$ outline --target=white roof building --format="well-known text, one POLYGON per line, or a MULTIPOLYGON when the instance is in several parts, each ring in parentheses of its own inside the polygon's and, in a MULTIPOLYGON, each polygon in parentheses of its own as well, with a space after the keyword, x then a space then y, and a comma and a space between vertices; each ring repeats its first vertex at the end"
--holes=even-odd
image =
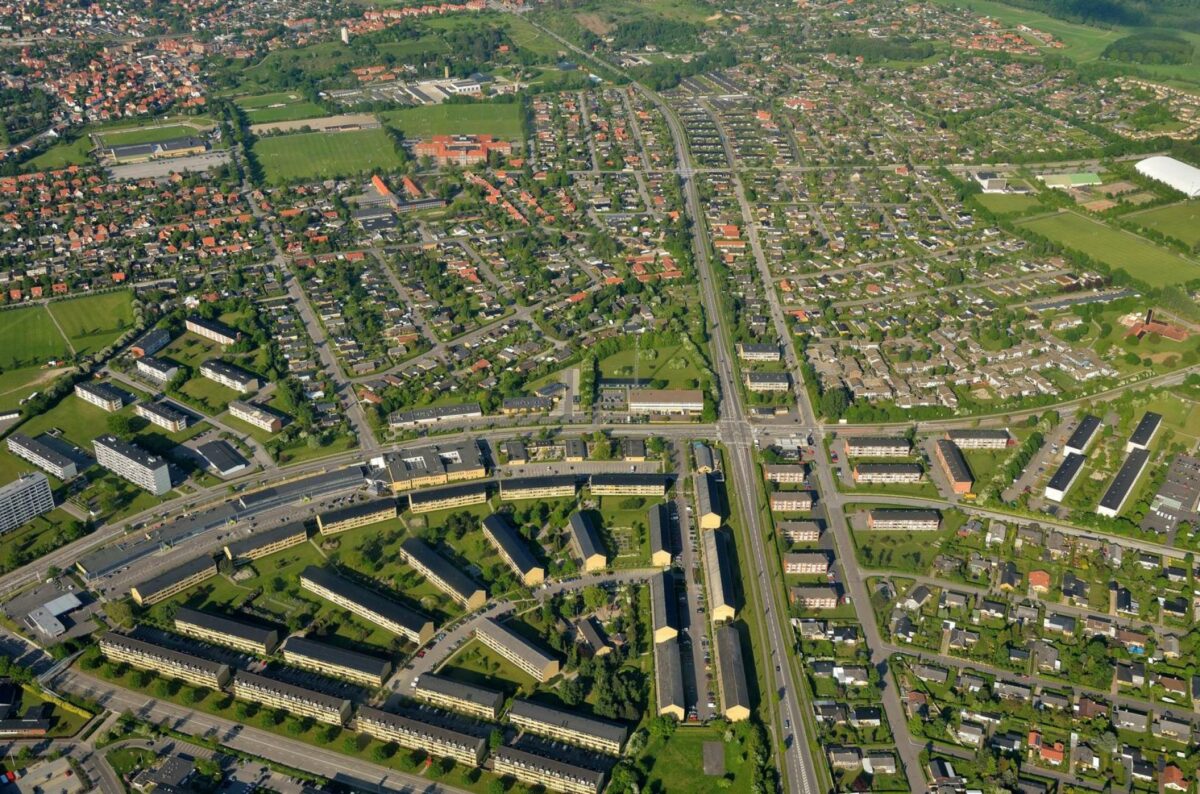
POLYGON ((1143 175, 1161 182, 1183 193, 1190 198, 1200 197, 1200 169, 1170 157, 1164 156, 1154 156, 1141 161, 1136 166, 1137 171, 1143 175))

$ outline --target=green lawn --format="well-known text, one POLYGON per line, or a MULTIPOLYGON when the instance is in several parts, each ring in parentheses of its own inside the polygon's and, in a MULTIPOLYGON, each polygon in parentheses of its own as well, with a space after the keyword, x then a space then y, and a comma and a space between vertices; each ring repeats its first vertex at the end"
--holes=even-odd
POLYGON ((250 124, 286 121, 311 118, 325 115, 325 110, 318 105, 305 99, 297 93, 278 92, 266 94, 240 97, 234 101, 245 113, 250 124))
POLYGON ((744 750, 745 723, 738 723, 732 729, 735 739, 727 744, 724 741, 724 729, 719 725, 703 727, 695 726, 680 727, 667 739, 651 739, 639 759, 639 765, 649 766, 646 791, 712 791, 751 792, 751 763, 744 750), (712 741, 724 747, 725 775, 718 777, 705 777, 703 761, 704 744, 712 741), (723 779, 729 779, 730 783, 723 783, 723 779))
POLYGON ((71 165, 86 165, 92 162, 90 154, 92 143, 87 135, 82 135, 74 141, 57 143, 24 164, 25 170, 31 171, 52 170, 62 168, 71 165))
POLYGON ((152 751, 134 747, 117 749, 109 752, 105 757, 118 776, 122 778, 134 771, 151 767, 157 760, 158 756, 152 751))
POLYGON ((1153 244, 1141 237, 1115 229, 1072 212, 1067 211, 1022 222, 1021 225, 1058 243, 1086 254, 1114 268, 1121 269, 1153 286, 1162 286, 1182 283, 1200 276, 1200 265, 1153 244))
POLYGON ((49 359, 61 359, 69 356, 69 349, 63 336, 58 330, 44 306, 39 305, 0 311, 0 365, 4 370, 42 365, 49 359))
POLYGON ((979 194, 974 198, 978 203, 991 212, 1000 215, 1025 213, 1041 207, 1039 200, 1034 195, 1020 194, 979 194))
POLYGON ((396 169, 402 164, 392 142, 384 128, 331 134, 323 133, 292 134, 261 139, 254 144, 253 151, 263 168, 268 180, 275 183, 352 175, 367 172, 377 167, 386 170, 396 169))
POLYGON ((449 659, 444 667, 439 670, 440 674, 465 682, 489 686, 512 694, 519 691, 525 694, 531 693, 539 686, 533 677, 515 667, 513 664, 484 646, 478 640, 472 639, 466 643, 449 659))
POLYGON ((242 397, 238 392, 202 376, 196 375, 188 380, 180 389, 182 393, 193 400, 211 414, 218 414, 225 410, 229 402, 242 397))
POLYGON ((598 365, 601 377, 608 378, 630 378, 635 376, 640 379, 665 381, 667 389, 682 389, 699 388, 700 371, 690 356, 680 347, 632 349, 616 353, 600 361, 598 365))
POLYGON ((1124 216, 1143 226, 1179 240, 1190 246, 1200 245, 1200 201, 1193 200, 1124 216))
POLYGON ((79 355, 86 355, 97 352, 108 346, 134 325, 134 316, 132 304, 133 295, 130 290, 120 291, 48 303, 47 307, 79 355))
POLYGON ((518 103, 503 104, 495 103, 475 103, 471 104, 450 104, 430 105, 385 112, 380 116, 386 124, 399 130, 409 139, 424 139, 441 134, 490 134, 502 139, 519 140, 523 137, 523 119, 521 107, 518 103))
POLYGON ((34 366, 14 369, 10 369, 0 373, 0 409, 14 409, 18 407, 22 399, 50 384, 59 375, 66 370, 61 368, 46 369, 40 366, 34 366))
POLYGON ((163 125, 100 133, 100 137, 105 146, 125 145, 145 143, 152 143, 176 138, 192 136, 198 133, 197 129, 193 127, 179 124, 163 125))

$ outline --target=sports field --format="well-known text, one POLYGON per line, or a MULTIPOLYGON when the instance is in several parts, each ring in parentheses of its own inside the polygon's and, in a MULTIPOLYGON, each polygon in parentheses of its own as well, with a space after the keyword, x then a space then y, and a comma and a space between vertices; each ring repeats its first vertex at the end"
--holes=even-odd
POLYGON ((47 307, 75 350, 77 354, 85 355, 97 352, 110 344, 133 326, 132 292, 121 291, 49 303, 47 307))
POLYGON ((470 104, 448 104, 421 106, 382 113, 381 117, 388 126, 398 129, 407 139, 424 139, 433 135, 450 134, 490 134, 502 139, 519 140, 523 137, 523 120, 521 106, 517 104, 474 103, 470 104))
POLYGON ((1200 244, 1200 199, 1131 214, 1126 217, 1140 225, 1181 241, 1191 246, 1200 244))
POLYGON ((65 337, 58 331, 44 306, 33 306, 0 312, 0 366, 7 370, 22 367, 43 365, 47 360, 65 358, 70 354, 65 337))
POLYGON ((1182 283, 1200 276, 1200 265, 1130 233, 1118 230, 1068 211, 1024 221, 1020 225, 1063 245, 1086 254, 1114 268, 1121 269, 1153 286, 1182 283))
POLYGON ((325 110, 318 105, 307 100, 297 93, 279 92, 267 94, 239 97, 234 101, 246 114, 248 121, 252 124, 305 119, 325 115, 325 110))
POLYGON ((1035 196, 1020 194, 981 194, 976 196, 976 200, 985 208, 997 215, 1023 213, 1028 212, 1042 206, 1035 196))
POLYGON ((279 183, 298 180, 347 176, 369 171, 377 167, 387 170, 398 168, 401 162, 386 131, 381 129, 336 133, 309 133, 285 135, 261 139, 252 148, 270 182, 279 183))
POLYGON ((177 124, 172 125, 144 127, 100 133, 99 137, 106 146, 124 145, 146 143, 150 143, 195 135, 199 132, 195 127, 177 124))

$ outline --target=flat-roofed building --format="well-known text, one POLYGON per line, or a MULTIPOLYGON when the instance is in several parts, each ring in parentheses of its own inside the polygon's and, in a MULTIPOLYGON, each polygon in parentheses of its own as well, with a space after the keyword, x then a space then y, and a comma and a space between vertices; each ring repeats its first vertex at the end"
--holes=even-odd
POLYGON ((230 679, 231 671, 228 665, 208 660, 110 631, 101 636, 98 644, 103 655, 111 661, 127 663, 132 666, 175 678, 197 686, 212 689, 222 689, 230 679))
POLYGON ((708 529, 715 530, 722 525, 722 515, 720 511, 721 501, 715 480, 711 474, 703 473, 697 473, 693 478, 696 500, 696 517, 698 525, 702 530, 708 529))
POLYGON ((1104 495, 1097 506, 1096 511, 1099 515, 1110 517, 1116 517, 1120 512, 1132 491, 1133 487, 1144 470, 1150 458, 1149 450, 1144 448, 1135 448, 1127 457, 1114 477, 1104 495))
POLYGON ((677 637, 654 644, 656 712, 661 716, 671 716, 681 722, 686 718, 686 704, 679 643, 677 637))
POLYGON ((498 720, 505 701, 505 696, 503 692, 467 683, 432 673, 422 673, 414 683, 410 691, 414 698, 434 705, 484 720, 494 722, 498 720))
POLYGON ((514 699, 508 713, 509 722, 524 731, 588 749, 613 755, 619 755, 628 736, 628 730, 625 726, 604 720, 584 716, 574 712, 548 706, 524 699, 514 699))
POLYGON ((403 560, 425 578, 469 611, 482 607, 487 601, 487 591, 458 567, 452 563, 419 538, 408 538, 401 543, 399 551, 403 560))
POLYGON ((222 439, 219 439, 198 445, 195 449, 206 462, 211 470, 223 478, 227 478, 248 468, 250 464, 230 443, 222 439))
POLYGON ((1083 468, 1086 458, 1081 454, 1072 452, 1067 454, 1051 478, 1044 490, 1045 497, 1053 501, 1060 502, 1064 499, 1067 493, 1076 481, 1083 468))
POLYGON ((429 407, 394 412, 388 416, 389 427, 397 428, 419 427, 483 417, 482 409, 480 403, 464 403, 458 404, 429 407))
POLYGON ((729 721, 734 722, 750 719, 751 711, 751 702, 741 644, 741 638, 736 627, 725 625, 715 628, 715 643, 717 659, 718 681, 723 716, 729 721))
POLYGON ((305 542, 308 538, 307 529, 301 521, 259 531, 245 538, 228 543, 222 549, 227 558, 236 563, 249 561, 274 554, 305 542))
POLYGON ((671 550, 672 544, 670 537, 670 514, 669 507, 665 504, 658 504, 650 507, 647 516, 647 521, 651 554, 651 565, 657 567, 665 567, 671 564, 673 557, 671 550))
POLYGON ((179 432, 187 428, 189 419, 187 415, 166 403, 156 402, 143 402, 137 404, 134 409, 136 415, 147 420, 151 423, 170 432, 179 432))
POLYGON ((408 492, 409 505, 412 512, 418 514, 463 507, 487 502, 489 490, 487 482, 469 482, 408 492))
POLYGON ((607 557, 601 537, 589 515, 577 511, 570 515, 568 525, 571 547, 581 562, 581 566, 585 572, 603 571, 607 566, 607 557))
POLYGON ((300 583, 303 588, 329 601, 374 624, 382 627, 418 645, 426 643, 434 634, 434 623, 423 615, 368 589, 321 568, 310 566, 301 573, 300 583))
POLYGON ((323 723, 342 726, 349 719, 353 704, 347 699, 322 693, 239 669, 233 678, 232 693, 236 699, 257 703, 276 709, 280 709, 296 715, 308 717, 323 723))
POLYGON ((583 439, 574 437, 565 439, 563 443, 564 457, 564 461, 574 463, 586 461, 588 455, 588 448, 587 444, 583 439))
POLYGON ((828 610, 837 608, 839 600, 839 595, 835 586, 819 585, 817 586, 792 587, 788 589, 789 602, 804 609, 815 610, 828 610))
POLYGON ((484 645, 493 650, 541 683, 545 683, 558 674, 560 665, 558 660, 543 651, 520 634, 488 617, 476 626, 475 635, 484 645))
POLYGON ((790 552, 783 555, 783 562, 784 572, 788 574, 811 575, 825 575, 829 573, 831 565, 829 553, 825 551, 790 552))
POLYGON ((232 417, 265 431, 273 433, 278 432, 282 429, 282 420, 279 416, 257 404, 250 402, 238 400, 233 400, 228 403, 228 411, 232 417))
POLYGON ((736 608, 734 598, 733 568, 728 547, 729 540, 726 534, 719 529, 702 532, 706 586, 711 619, 715 622, 733 620, 736 616, 736 608))
POLYGON ((1160 428, 1163 417, 1158 413, 1146 411, 1142 416, 1126 444, 1125 449, 1127 453, 1131 452, 1136 449, 1147 449, 1160 428))
POLYGON ((136 360, 135 369, 138 374, 151 381, 160 385, 169 383, 179 372, 179 366, 169 361, 151 356, 145 356, 136 360))
POLYGON ((1064 454, 1075 453, 1083 455, 1095 439, 1102 423, 1100 418, 1093 415, 1088 414, 1083 416, 1064 446, 1064 454))
POLYGON ((75 384, 74 391, 75 395, 84 401, 109 412, 119 411, 124 405, 125 392, 106 382, 99 382, 84 381, 75 384))
POLYGON ((781 360, 781 354, 779 345, 754 343, 738 343, 737 352, 740 359, 746 361, 771 362, 777 362, 781 360))
POLYGON ((650 591, 652 612, 652 631, 656 643, 672 640, 678 637, 678 624, 676 586, 674 575, 669 572, 662 572, 649 576, 648 583, 650 591))
POLYGON ((651 473, 595 473, 590 476, 589 486, 593 496, 638 496, 661 497, 665 496, 670 479, 667 475, 651 473))
POLYGON ((124 441, 112 435, 104 435, 93 439, 93 445, 97 462, 104 468, 157 496, 163 495, 172 489, 168 462, 164 459, 154 455, 133 444, 124 441))
POLYGON ((855 482, 861 484, 915 484, 921 482, 924 473, 922 467, 915 463, 859 463, 854 466, 852 475, 855 482))
POLYGON ((698 415, 703 412, 704 404, 703 392, 696 390, 676 390, 637 389, 629 391, 627 403, 629 413, 637 415, 669 415, 687 416, 698 415))
POLYGON ((807 479, 808 470, 804 464, 768 464, 763 467, 765 479, 769 482, 780 484, 804 484, 807 479))
POLYGON ((387 660, 314 640, 306 637, 292 636, 287 639, 281 649, 284 660, 289 664, 374 688, 382 687, 391 671, 391 663, 387 660))
POLYGON ((566 498, 575 498, 578 480, 572 475, 549 475, 536 477, 510 478, 500 480, 500 500, 520 500, 566 498))
POLYGON ((218 321, 207 320, 198 316, 193 316, 186 319, 185 324, 186 330, 224 346, 234 345, 240 338, 242 333, 218 321))
POLYGON ((785 372, 769 372, 747 371, 743 373, 743 383, 750 392, 787 392, 791 387, 791 379, 789 374, 785 372))
POLYGON ((468 440, 453 444, 444 444, 390 453, 379 461, 391 482, 392 492, 397 493, 423 488, 479 479, 486 477, 487 471, 476 440, 468 440))
POLYGON ((777 527, 781 536, 790 543, 795 544, 814 543, 819 541, 822 533, 821 525, 814 521, 784 521, 778 523, 777 527))
POLYGON ((7 449, 13 454, 29 462, 60 480, 65 481, 72 479, 78 474, 78 467, 75 460, 51 446, 44 438, 50 439, 50 436, 34 438, 22 433, 14 432, 6 440, 7 449))
POLYGON ((880 508, 868 510, 868 528, 874 530, 905 531, 934 531, 940 527, 941 516, 937 510, 892 508, 880 508))
POLYGON ((961 449, 1003 449, 1014 444, 1015 440, 1006 429, 965 428, 947 430, 944 438, 952 442, 961 449))
POLYGON ((317 514, 317 526, 322 535, 328 536, 395 518, 397 514, 397 505, 394 498, 379 499, 352 503, 347 506, 317 514))
POLYGON ((131 594, 135 602, 141 606, 149 606, 167 599, 192 587, 216 575, 217 567, 213 556, 202 555, 134 585, 131 589, 131 594))
POLYGON ((53 495, 46 475, 39 471, 26 473, 15 480, 0 487, 0 534, 4 533, 22 526, 37 517, 53 510, 55 505, 53 495))
POLYGON ((814 503, 812 491, 777 491, 771 493, 769 499, 770 509, 774 512, 806 512, 812 509, 814 503))
POLYGON ((959 494, 970 493, 974 485, 974 479, 969 464, 959 448, 954 442, 944 439, 938 439, 935 443, 935 455, 953 492, 959 494))
POLYGON ((355 730, 387 743, 394 743, 403 748, 423 751, 433 756, 450 758, 458 763, 473 767, 481 766, 489 744, 485 738, 450 729, 419 718, 415 715, 401 715, 362 705, 358 711, 354 723, 355 730))
POLYGON ((246 652, 263 656, 270 655, 275 649, 279 641, 278 631, 252 625, 221 615, 181 607, 175 611, 174 629, 181 634, 246 652))
POLYGON ((554 407, 554 401, 548 397, 526 395, 512 398, 505 398, 501 405, 501 412, 505 415, 517 415, 548 412, 554 407))
POLYGON ((257 376, 241 368, 218 359, 209 359, 201 364, 199 371, 202 376, 223 386, 243 394, 256 391, 261 387, 261 381, 257 376))
POLYGON ((845 446, 846 454, 851 457, 883 458, 890 457, 908 457, 911 453, 911 443, 908 438, 900 437, 874 436, 858 436, 845 439, 845 446))
POLYGON ((511 777, 523 783, 567 794, 598 794, 603 788, 606 776, 604 772, 536 754, 518 748, 502 746, 493 753, 494 772, 498 775, 511 777))
POLYGON ((541 584, 545 577, 545 568, 538 561, 514 527, 506 514, 494 513, 483 519, 482 526, 484 536, 497 551, 501 558, 520 579, 525 586, 532 587, 541 584))

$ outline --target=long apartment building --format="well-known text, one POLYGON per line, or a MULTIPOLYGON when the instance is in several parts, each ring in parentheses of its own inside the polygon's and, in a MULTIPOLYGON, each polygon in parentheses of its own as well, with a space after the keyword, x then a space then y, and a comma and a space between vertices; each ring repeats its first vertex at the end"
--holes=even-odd
POLYGON ((279 432, 282 428, 282 421, 281 417, 257 404, 250 402, 238 400, 229 401, 228 410, 231 416, 257 428, 272 433, 279 432))
POLYGON ((450 729, 412 716, 397 714, 365 706, 359 709, 354 722, 355 731, 366 733, 383 742, 391 742, 403 748, 423 751, 433 756, 450 758, 461 764, 473 767, 481 766, 489 745, 485 738, 450 729))
POLYGON ((202 555, 177 566, 163 573, 140 582, 131 588, 131 594, 135 602, 140 606, 149 606, 167 599, 192 587, 216 575, 217 567, 213 556, 202 555))
POLYGON ((196 316, 191 316, 185 322, 186 330, 224 346, 234 345, 240 338, 240 332, 220 322, 209 320, 196 316))
POLYGON ((715 629, 715 640, 718 675, 718 686, 721 699, 722 714, 727 720, 734 722, 749 719, 751 712, 751 703, 740 636, 736 628, 726 624, 715 629))
POLYGON ((174 628, 178 633, 208 642, 233 648, 248 653, 263 656, 273 653, 279 641, 278 631, 249 624, 220 615, 180 607, 176 612, 174 618, 174 628))
POLYGON ((1136 483, 1149 461, 1150 453, 1147 448, 1136 447, 1129 454, 1114 477, 1105 493, 1098 504, 1096 511, 1099 515, 1110 517, 1116 517, 1122 510, 1136 483))
POLYGON ((230 679, 231 671, 228 665, 204 659, 110 631, 105 633, 99 640, 99 647, 104 656, 112 661, 126 663, 132 666, 175 678, 200 687, 222 689, 230 679))
POLYGON ((1088 414, 1082 417, 1075 429, 1064 445, 1064 454, 1074 453, 1084 455, 1097 436, 1102 424, 1101 418, 1088 414))
POLYGON ((54 509, 54 498, 46 475, 39 471, 25 474, 15 480, 0 487, 0 534, 13 530, 54 509))
POLYGON ((573 712, 555 708, 523 699, 514 699, 508 713, 509 722, 524 731, 588 749, 612 755, 620 754, 628 735, 628 729, 620 724, 584 716, 573 712))
POLYGON ((303 571, 300 578, 302 588, 406 639, 415 644, 422 645, 434 635, 434 625, 430 619, 421 614, 322 568, 311 566, 303 571))
POLYGON ((743 376, 743 383, 750 392, 787 392, 791 387, 791 379, 789 374, 785 372, 768 372, 746 371, 743 376))
POLYGON ((966 428, 968 429, 951 429, 946 432, 945 439, 951 441, 961 449, 994 450, 1003 449, 1014 444, 1015 440, 1006 429, 966 428))
POLYGON ((7 438, 6 445, 11 453, 63 481, 73 479, 78 473, 78 467, 75 460, 59 451, 41 439, 44 437, 34 438, 16 431, 7 438))
POLYGON ((720 495, 716 485, 716 479, 709 473, 697 473, 693 478, 696 502, 696 518, 699 528, 715 530, 721 526, 722 520, 720 495))
POLYGON ((113 435, 103 435, 92 440, 97 462, 104 468, 157 496, 165 494, 171 490, 171 480, 167 461, 113 435))
POLYGON ((911 441, 904 437, 876 436, 860 436, 845 438, 845 450, 847 455, 851 457, 881 458, 894 457, 909 457, 912 449, 911 441))
POLYGON ((809 491, 776 491, 771 493, 769 499, 770 509, 774 512, 805 512, 811 510, 814 504, 813 493, 809 491))
POLYGON ((940 528, 941 516, 937 510, 925 509, 879 508, 868 511, 867 525, 869 529, 876 530, 903 531, 934 531, 940 528))
POLYGON ((678 639, 671 639, 666 641, 655 643, 654 649, 656 712, 661 716, 671 716, 682 723, 686 717, 686 704, 680 650, 678 639))
POLYGON ((808 469, 805 464, 769 464, 764 466, 764 477, 769 482, 777 484, 803 484, 807 481, 808 469))
POLYGON ((836 587, 827 585, 792 587, 788 589, 788 596, 791 603, 804 609, 813 610, 831 610, 837 607, 839 600, 839 594, 836 587))
POLYGON ((567 794, 599 794, 603 788, 606 776, 604 772, 536 754, 519 748, 504 746, 497 749, 493 756, 493 767, 496 774, 511 777, 523 783, 567 794))
POLYGON ((262 704, 270 708, 280 709, 299 716, 308 717, 323 723, 342 726, 350 717, 352 705, 349 699, 329 695, 249 672, 239 670, 233 677, 232 691, 236 699, 262 704))
POLYGON ((487 482, 469 482, 408 492, 409 505, 413 513, 418 514, 450 509, 454 509, 487 502, 489 490, 487 482))
POLYGON ((784 573, 803 575, 825 575, 829 573, 831 562, 828 552, 822 551, 808 551, 783 554, 783 563, 784 573))
POLYGON ((236 563, 246 562, 277 553, 305 542, 308 537, 307 527, 301 522, 295 522, 253 533, 247 537, 226 544, 222 549, 227 558, 236 563))
POLYGON ((155 383, 161 385, 169 383, 179 372, 179 366, 168 361, 151 356, 147 356, 136 359, 135 370, 138 374, 155 383))
POLYGON ((1068 492, 1076 481, 1084 466, 1086 459, 1083 455, 1073 452, 1066 455, 1061 463, 1054 473, 1044 489, 1044 494, 1046 498, 1056 502, 1062 502, 1068 492))
POLYGON ((569 516, 568 526, 571 549, 580 561, 584 571, 589 573, 604 570, 607 566, 607 557, 602 540, 596 527, 589 515, 576 511, 569 516))
POLYGON ((388 416, 389 426, 393 428, 410 428, 483 417, 482 408, 479 403, 465 403, 461 404, 434 406, 394 412, 388 416))
POLYGON ((470 480, 482 479, 488 474, 476 440, 469 440, 454 444, 446 444, 396 452, 384 457, 377 468, 385 470, 394 493, 470 480))
POLYGON ((791 544, 802 544, 819 542, 822 532, 822 525, 815 521, 781 521, 777 526, 779 534, 791 544))
POLYGON ((481 608, 487 601, 487 592, 459 567, 438 553, 424 541, 418 538, 408 538, 402 542, 399 551, 402 558, 407 564, 469 611, 481 608))
POLYGON ((643 496, 660 498, 665 496, 670 479, 667 475, 652 473, 595 473, 590 476, 589 487, 593 496, 643 496))
POLYGON ((488 617, 475 628, 475 636, 487 647, 493 650, 541 683, 545 683, 558 674, 560 665, 558 660, 547 653, 518 633, 488 617))
POLYGON ((158 402, 143 402, 137 404, 134 409, 136 415, 169 432, 179 432, 187 428, 189 419, 188 415, 166 403, 158 402))
POLYGON ((647 522, 651 555, 650 561, 652 566, 659 567, 666 567, 670 565, 673 559, 671 533, 670 508, 665 504, 657 504, 650 507, 647 514, 647 522))
POLYGON ((199 369, 202 376, 228 388, 243 394, 256 391, 261 388, 261 381, 257 376, 241 368, 218 359, 209 359, 201 364, 199 369))
POLYGON ((289 664, 338 678, 346 679, 365 686, 376 688, 383 686, 391 670, 391 663, 384 659, 331 645, 304 637, 294 636, 288 638, 281 649, 284 660, 289 664))
POLYGON ((392 497, 369 501, 355 502, 343 507, 317 514, 317 525, 321 534, 325 536, 335 535, 342 532, 395 518, 397 514, 397 503, 392 497))
POLYGON ((500 479, 500 500, 519 500, 569 498, 574 498, 577 491, 577 479, 571 475, 549 475, 534 477, 500 479))
POLYGON ((86 381, 75 384, 74 391, 75 395, 86 402, 108 412, 117 412, 124 406, 125 393, 106 382, 94 382, 86 381))
POLYGON ((913 463, 859 463, 854 466, 852 474, 855 483, 862 484, 916 484, 922 481, 924 472, 920 464, 913 463))
POLYGON ((541 584, 545 577, 545 569, 529 549, 526 543, 519 535, 506 514, 494 513, 482 519, 482 527, 485 538, 497 551, 500 557, 528 588, 541 584))
POLYGON ((945 439, 938 439, 935 443, 935 455, 952 490, 958 494, 970 493, 974 485, 974 479, 969 464, 959 447, 952 441, 945 439))
POLYGON ((674 575, 668 571, 651 575, 648 581, 650 592, 652 619, 652 630, 655 644, 678 638, 678 623, 676 587, 674 575))
POLYGON ((703 532, 703 544, 705 575, 705 583, 709 606, 711 621, 718 622, 733 620, 736 616, 733 569, 728 543, 729 537, 719 529, 703 532))
POLYGON ((462 682, 432 673, 423 673, 414 683, 410 691, 414 698, 440 707, 484 720, 494 722, 498 720, 505 701, 504 692, 462 682))

